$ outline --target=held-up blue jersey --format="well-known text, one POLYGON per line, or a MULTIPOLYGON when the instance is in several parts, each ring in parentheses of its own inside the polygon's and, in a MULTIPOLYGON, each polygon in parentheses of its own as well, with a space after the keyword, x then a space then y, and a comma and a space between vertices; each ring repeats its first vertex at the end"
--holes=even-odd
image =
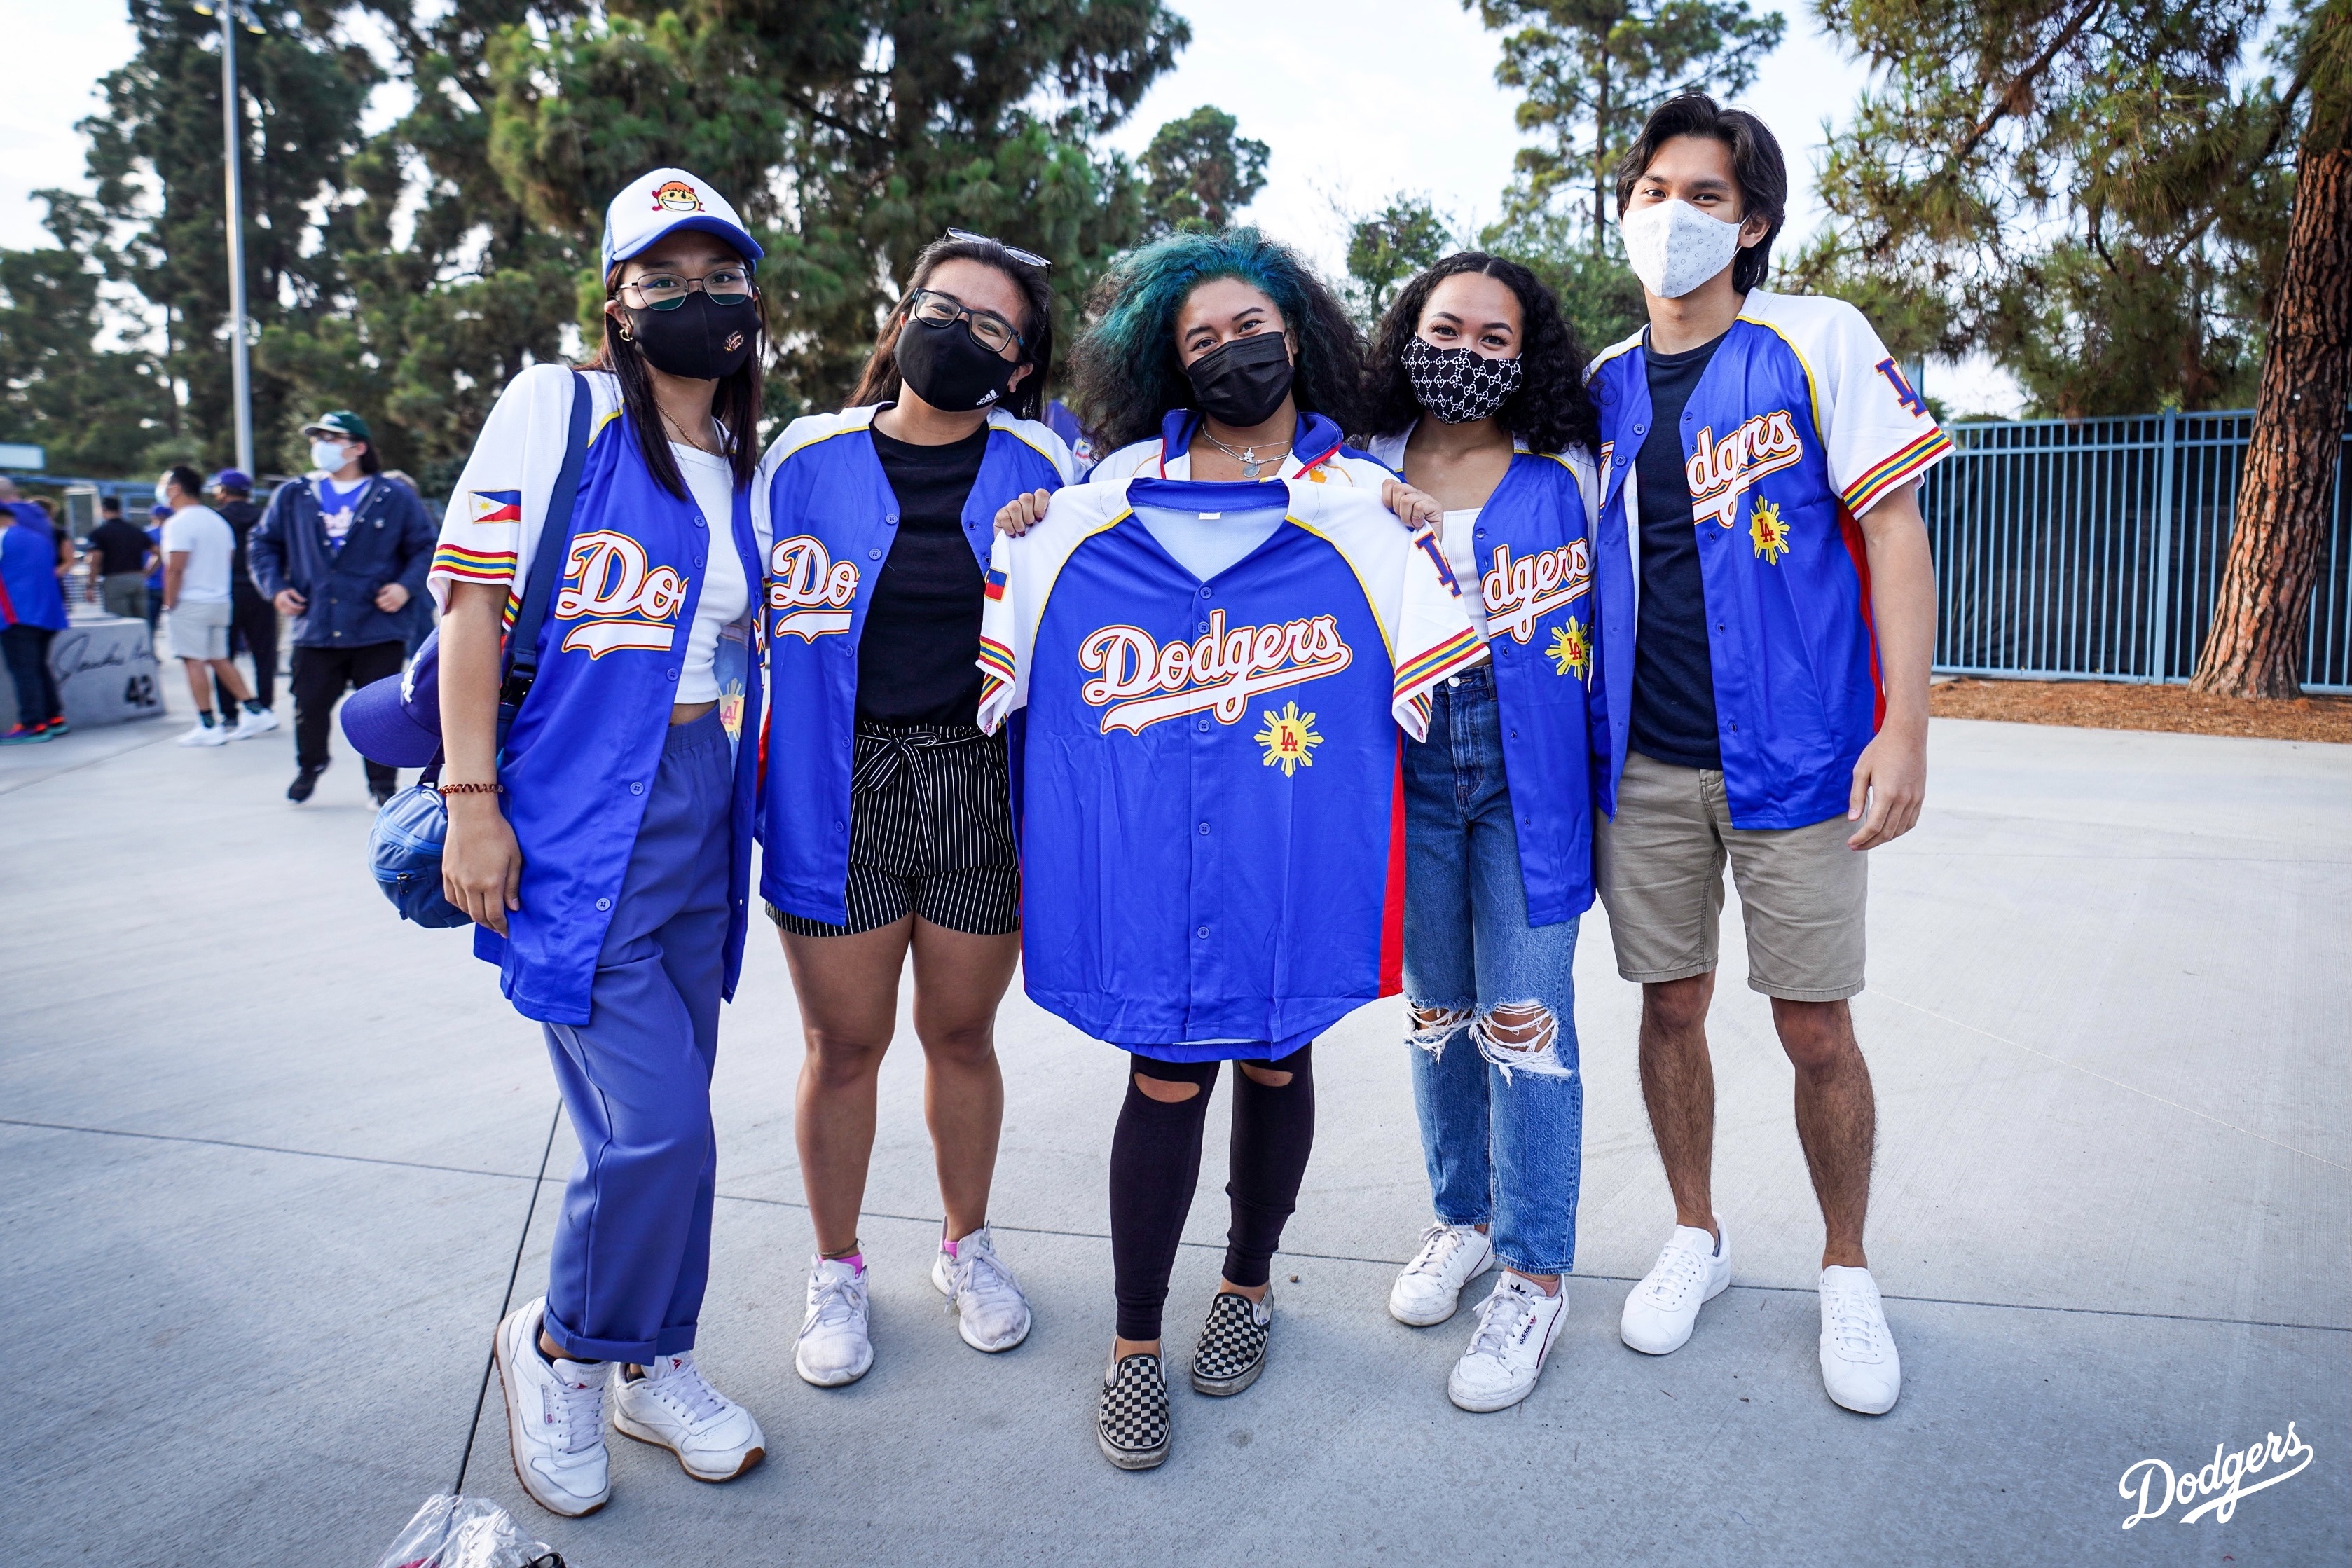
MULTIPOLYGON (((1845 813, 1853 765, 1874 734, 1884 711, 1860 517, 1950 452, 1950 443, 1860 312, 1843 300, 1753 291, 1713 356, 1682 415, 1682 442, 1699 551, 1726 793, 1732 822, 1740 828, 1794 829, 1845 813)), ((1596 358, 1588 387, 1601 417, 1603 500, 1600 550, 1638 563, 1635 458, 1649 432, 1650 404, 1641 333, 1596 358)), ((1612 738, 1612 766, 1602 804, 1612 815, 1631 725, 1633 660, 1631 647, 1603 649, 1601 681, 1612 738)))
MULTIPOLYGON (((1603 643, 1631 667, 1633 625, 1630 580, 1622 559, 1597 558, 1592 544, 1598 483, 1593 458, 1580 447, 1565 455, 1536 453, 1520 442, 1501 481, 1477 512, 1471 552, 1479 566, 1478 582, 1460 584, 1482 610, 1502 723, 1502 742, 1528 921, 1538 927, 1575 918, 1592 904, 1591 810, 1610 754, 1605 707, 1593 689, 1603 643)), ((1402 468, 1407 436, 1374 441, 1373 457, 1402 468)))
MULTIPOLYGON (((772 443, 755 482, 767 497, 772 531, 764 590, 773 719, 768 736, 759 816, 763 851, 761 893, 774 907, 804 919, 845 923, 858 649, 867 607, 897 535, 898 503, 874 447, 872 424, 882 405, 795 419, 772 443)), ((1051 429, 992 410, 985 450, 961 521, 982 572, 989 563, 995 513, 1005 502, 1029 490, 1060 489, 1071 477, 1068 450, 1051 429)))
MULTIPOLYGON (((1380 459, 1346 444, 1339 427, 1325 415, 1301 412, 1289 450, 1264 471, 1260 483, 1303 478, 1312 483, 1359 487, 1379 495, 1382 481, 1395 476, 1380 459)), ((1086 483, 1120 485, 1137 478, 1190 480, 1190 447, 1203 417, 1196 412, 1181 408, 1166 412, 1159 437, 1132 442, 1103 457, 1086 475, 1086 483)))
POLYGON ((1400 989, 1402 862, 1402 735, 1425 732, 1431 685, 1486 656, 1433 537, 1403 529, 1371 492, 1310 482, 1205 484, 1150 479, 1065 489, 1026 536, 996 541, 982 640, 981 725, 992 731, 1018 710, 1024 984, 1033 999, 1090 1035, 1165 1060, 1279 1058, 1360 1005, 1400 989), (1255 550, 1205 582, 1178 563, 1129 504, 1238 522, 1279 509, 1282 520, 1255 550))

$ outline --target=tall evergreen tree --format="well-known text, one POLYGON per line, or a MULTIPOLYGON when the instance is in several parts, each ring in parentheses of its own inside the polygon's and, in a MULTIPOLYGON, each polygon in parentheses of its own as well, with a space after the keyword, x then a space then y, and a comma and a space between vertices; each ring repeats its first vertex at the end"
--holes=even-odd
POLYGON ((45 224, 56 245, 0 251, 0 439, 42 446, 49 473, 110 478, 138 473, 151 465, 151 452, 171 438, 176 409, 155 355, 139 348, 100 347, 110 325, 101 296, 102 273, 95 256, 102 247, 103 222, 87 201, 59 190, 36 194, 50 208, 45 224))
POLYGON ((1386 310, 1397 289, 1412 277, 1448 254, 1454 247, 1451 227, 1427 197, 1400 191, 1377 213, 1350 220, 1345 261, 1349 279, 1350 303, 1366 325, 1375 322, 1386 310))
POLYGON ((1227 226, 1236 210, 1247 205, 1265 185, 1269 149, 1265 143, 1239 136, 1236 118, 1213 106, 1202 105, 1182 119, 1168 121, 1156 132, 1141 160, 1145 180, 1144 200, 1149 228, 1157 235, 1190 223, 1213 230, 1227 226))

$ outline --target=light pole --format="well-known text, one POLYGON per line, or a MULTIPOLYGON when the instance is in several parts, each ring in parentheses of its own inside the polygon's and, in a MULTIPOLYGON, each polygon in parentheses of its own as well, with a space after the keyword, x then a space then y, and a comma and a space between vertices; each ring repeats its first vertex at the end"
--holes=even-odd
POLYGON ((230 292, 233 406, 238 468, 249 475, 254 472, 254 463, 241 193, 241 106, 236 66, 236 33, 239 25, 257 36, 263 32, 247 0, 193 0, 197 15, 218 17, 222 43, 226 184, 226 212, 230 292))

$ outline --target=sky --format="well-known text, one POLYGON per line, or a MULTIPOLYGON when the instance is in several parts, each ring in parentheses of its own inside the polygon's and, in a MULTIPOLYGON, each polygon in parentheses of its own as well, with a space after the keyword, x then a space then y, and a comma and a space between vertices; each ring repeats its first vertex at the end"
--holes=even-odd
MULTIPOLYGON (((1512 121, 1516 97, 1493 82, 1498 41, 1454 0, 1170 0, 1192 26, 1193 40, 1109 143, 1138 154, 1160 124, 1211 102, 1237 116, 1240 132, 1270 145, 1266 185, 1245 216, 1338 273, 1344 254, 1344 214, 1375 210, 1398 191, 1426 195, 1466 234, 1496 217, 1521 138, 1512 121)), ((124 10, 103 0, 20 8, 10 27, 13 51, 41 68, 16 73, 0 101, 0 246, 45 243, 32 191, 54 185, 87 189, 78 121, 97 110, 96 80, 129 58, 134 43, 124 10)), ((1782 0, 1788 35, 1738 103, 1759 113, 1782 140, 1793 185, 1782 245, 1791 248, 1822 220, 1814 183, 1828 116, 1846 116, 1868 76, 1817 28, 1803 0, 1782 0)), ((1930 365, 1928 390, 1958 408, 2013 412, 2015 385, 1989 364, 1930 365)))

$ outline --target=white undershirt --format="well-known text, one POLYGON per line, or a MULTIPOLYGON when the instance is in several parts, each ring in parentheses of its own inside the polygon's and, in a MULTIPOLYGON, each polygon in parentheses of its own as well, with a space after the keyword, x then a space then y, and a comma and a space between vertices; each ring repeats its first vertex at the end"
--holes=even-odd
POLYGON ((709 538, 703 584, 691 626, 675 700, 680 703, 715 701, 719 696, 715 671, 715 655, 721 628, 743 616, 749 607, 749 591, 732 529, 733 474, 729 460, 680 443, 670 446, 692 499, 702 514, 709 538))
POLYGON ((1448 564, 1462 593, 1464 605, 1473 626, 1483 638, 1488 634, 1475 542, 1475 524, 1483 507, 1444 511, 1442 542, 1448 564))

